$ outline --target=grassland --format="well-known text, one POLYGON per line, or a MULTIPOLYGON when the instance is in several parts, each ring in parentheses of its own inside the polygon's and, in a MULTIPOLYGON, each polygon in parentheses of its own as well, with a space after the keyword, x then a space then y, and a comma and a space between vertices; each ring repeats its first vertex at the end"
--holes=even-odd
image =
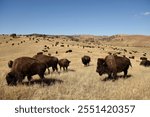
MULTIPOLYGON (((140 57, 145 53, 147 58, 150 59, 150 36, 132 35, 117 35, 109 37, 107 36, 93 36, 89 35, 75 36, 42 36, 38 35, 22 36, 12 37, 8 35, 0 35, 0 99, 52 99, 69 99, 73 100, 78 99, 96 99, 100 100, 107 99, 123 99, 127 100, 136 99, 150 99, 150 67, 145 68, 145 67, 139 65, 140 61, 140 57), (45 81, 45 85, 43 88, 40 84, 40 81, 37 75, 33 76, 32 86, 27 86, 27 79, 25 79, 23 85, 13 86, 7 86, 5 78, 6 75, 10 70, 7 65, 9 60, 13 60, 18 57, 25 56, 31 57, 42 50, 44 51, 47 50, 46 54, 50 53, 50 54, 59 58, 59 59, 64 58, 71 60, 68 72, 61 71, 60 75, 56 73, 47 74, 47 70, 45 76, 47 80, 45 81), (113 82, 111 80, 107 81, 102 81, 107 75, 100 76, 96 72, 96 68, 97 58, 104 58, 110 52, 115 53, 117 52, 121 52, 120 56, 125 55, 128 57, 131 56, 135 56, 135 59, 131 59, 132 65, 129 69, 129 77, 125 79, 120 77, 117 81, 113 82), (81 59, 82 55, 89 55, 92 60, 90 66, 86 67, 82 64, 81 59), (70 54, 65 52, 70 49, 73 51, 70 54), (49 47, 49 49, 45 48, 45 45, 49 47), (127 49, 127 52, 123 51, 127 49), (57 50, 58 54, 55 54, 57 50), (132 51, 138 51, 135 53, 132 51)), ((120 72, 119 76, 123 74, 120 72)))

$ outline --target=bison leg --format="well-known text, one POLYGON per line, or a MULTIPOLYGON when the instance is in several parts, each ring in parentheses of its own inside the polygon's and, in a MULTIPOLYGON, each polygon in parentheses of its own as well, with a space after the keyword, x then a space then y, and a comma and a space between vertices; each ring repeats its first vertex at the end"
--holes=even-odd
POLYGON ((19 74, 18 77, 18 84, 22 84, 22 82, 25 77, 24 75, 19 74))
POLYGON ((56 68, 55 68, 58 73, 58 69, 56 64, 56 68))
POLYGON ((53 73, 55 71, 55 67, 52 67, 53 73))
POLYGON ((108 77, 104 79, 107 80, 112 80, 113 79, 112 74, 113 73, 108 73, 108 77))
POLYGON ((28 82, 29 80, 29 85, 31 85, 31 81, 32 77, 31 76, 27 76, 28 82))
POLYGON ((113 80, 114 82, 117 78, 117 72, 115 72, 117 71, 113 72, 113 80))
POLYGON ((68 67, 66 67, 66 71, 68 71, 68 67))
POLYGON ((59 75, 61 73, 59 72, 58 71, 57 64, 54 68, 54 72, 56 70, 59 75))
POLYGON ((48 74, 50 74, 50 70, 51 69, 47 68, 48 70, 48 74))
POLYGON ((111 73, 109 74, 108 75, 108 79, 112 79, 111 73))
POLYGON ((60 72, 61 70, 61 65, 60 67, 60 72))
POLYGON ((63 67, 64 72, 65 71, 65 67, 63 67))
POLYGON ((22 79, 19 79, 18 82, 18 84, 22 84, 22 79))
POLYGON ((128 70, 124 70, 124 78, 127 76, 128 70))
POLYGON ((39 75, 40 79, 41 77, 42 82, 41 83, 44 88, 44 82, 45 76, 44 78, 44 73, 40 74, 39 75))

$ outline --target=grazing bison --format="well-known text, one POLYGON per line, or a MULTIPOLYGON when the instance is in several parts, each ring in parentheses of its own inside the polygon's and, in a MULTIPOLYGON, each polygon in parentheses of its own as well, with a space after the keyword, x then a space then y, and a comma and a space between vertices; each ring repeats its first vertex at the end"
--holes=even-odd
POLYGON ((70 49, 65 52, 68 53, 72 52, 72 50, 70 49))
POLYGON ((145 57, 140 57, 140 60, 147 60, 147 58, 145 57))
POLYGON ((84 55, 81 59, 82 59, 82 63, 86 66, 89 65, 89 64, 91 60, 92 59, 88 56, 84 55))
POLYGON ((130 59, 134 59, 136 57, 134 56, 129 56, 130 59))
POLYGON ((146 56, 146 53, 144 53, 143 56, 146 56))
POLYGON ((108 78, 113 78, 115 80, 117 76, 117 73, 120 72, 124 72, 124 77, 128 76, 127 75, 129 66, 132 66, 130 60, 128 58, 124 57, 117 56, 111 55, 109 55, 104 58, 106 59, 100 58, 98 58, 97 63, 97 68, 96 72, 100 73, 99 74, 99 75, 108 74, 108 78))
POLYGON ((150 66, 150 61, 146 59, 147 60, 142 60, 140 63, 140 65, 142 65, 146 67, 150 66))
POLYGON ((8 63, 8 67, 11 68, 12 68, 13 62, 11 59, 8 63))
POLYGON ((8 85, 17 85, 17 81, 19 83, 23 82, 22 81, 25 77, 26 75, 30 84, 30 80, 32 79, 32 76, 38 74, 42 80, 43 82, 44 77, 44 73, 46 69, 46 65, 35 59, 28 57, 21 57, 16 59, 15 59, 12 65, 11 71, 6 75, 6 80, 8 85))
POLYGON ((56 71, 54 70, 58 71, 57 65, 58 63, 58 58, 53 56, 50 56, 42 54, 38 54, 34 56, 33 57, 33 58, 38 60, 43 63, 47 65, 48 71, 49 74, 50 72, 49 67, 52 67, 53 71, 56 71))
POLYGON ((60 67, 60 71, 62 66, 63 68, 64 72, 66 70, 67 71, 69 65, 71 61, 70 61, 67 59, 60 59, 58 63, 60 67))

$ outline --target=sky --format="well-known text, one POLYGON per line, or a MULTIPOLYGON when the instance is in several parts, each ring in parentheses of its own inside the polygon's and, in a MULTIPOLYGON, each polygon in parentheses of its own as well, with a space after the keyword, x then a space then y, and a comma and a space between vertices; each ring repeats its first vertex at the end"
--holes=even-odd
POLYGON ((20 34, 27 34, 38 33, 42 34, 61 35, 76 35, 81 34, 100 35, 104 35, 127 34, 150 35, 150 0, 0 0, 0 34, 9 34, 13 33, 20 34))

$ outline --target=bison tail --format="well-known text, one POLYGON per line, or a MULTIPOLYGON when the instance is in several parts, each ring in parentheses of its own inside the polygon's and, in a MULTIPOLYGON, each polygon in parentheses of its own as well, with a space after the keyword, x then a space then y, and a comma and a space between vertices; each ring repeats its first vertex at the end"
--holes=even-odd
POLYGON ((13 62, 11 59, 8 63, 8 67, 11 68, 12 68, 13 62))
POLYGON ((130 63, 131 68, 132 66, 132 64, 130 63))

